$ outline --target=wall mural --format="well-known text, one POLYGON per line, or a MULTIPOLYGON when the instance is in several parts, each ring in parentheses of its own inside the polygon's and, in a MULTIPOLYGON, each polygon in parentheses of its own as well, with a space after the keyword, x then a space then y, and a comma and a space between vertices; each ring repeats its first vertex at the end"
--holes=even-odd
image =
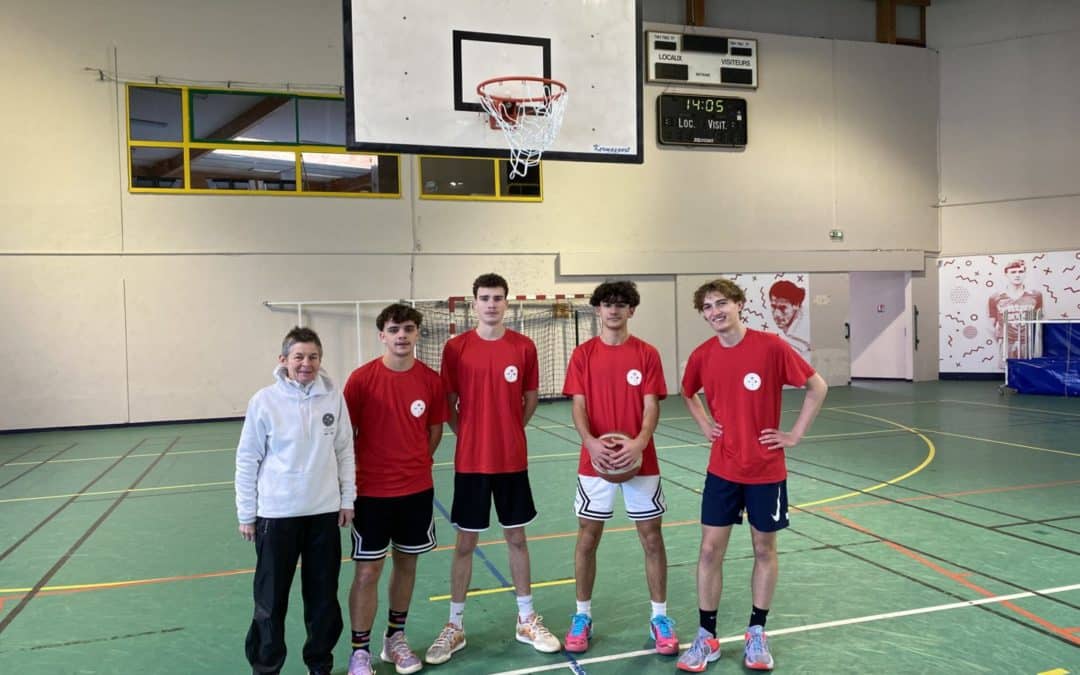
MULTIPOLYGON (((1006 322, 1021 318, 1072 319, 1080 318, 1080 250, 1050 252, 956 257, 939 259, 939 300, 940 372, 1001 372, 1004 368, 1003 354, 1006 341, 1006 322)), ((1008 324, 1009 357, 1017 357, 1030 346, 1033 332, 1008 324)))
POLYGON ((744 289, 747 299, 742 315, 744 323, 751 328, 772 332, 781 336, 809 362, 810 356, 809 274, 803 273, 756 273, 729 275, 730 279, 744 289))

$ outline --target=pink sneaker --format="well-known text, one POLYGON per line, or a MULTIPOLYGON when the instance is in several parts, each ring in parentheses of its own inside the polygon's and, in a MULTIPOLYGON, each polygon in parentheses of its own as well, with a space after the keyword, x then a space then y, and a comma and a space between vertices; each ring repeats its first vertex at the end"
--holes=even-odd
POLYGON ((650 624, 650 632, 652 637, 655 641, 655 649, 658 654, 667 655, 674 655, 678 653, 679 649, 679 641, 673 626, 675 622, 665 615, 660 615, 651 619, 650 624))
POLYGON ((592 634, 592 619, 587 615, 583 613, 577 613, 571 617, 571 626, 564 640, 564 647, 567 652, 576 653, 583 653, 587 651, 592 634))

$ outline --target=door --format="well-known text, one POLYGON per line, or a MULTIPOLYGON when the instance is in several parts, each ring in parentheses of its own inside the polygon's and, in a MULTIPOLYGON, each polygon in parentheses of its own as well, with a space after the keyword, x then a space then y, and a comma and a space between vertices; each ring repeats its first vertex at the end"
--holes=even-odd
POLYGON ((851 272, 850 277, 850 306, 849 310, 851 373, 852 378, 898 379, 911 380, 913 375, 911 300, 910 272, 851 272))

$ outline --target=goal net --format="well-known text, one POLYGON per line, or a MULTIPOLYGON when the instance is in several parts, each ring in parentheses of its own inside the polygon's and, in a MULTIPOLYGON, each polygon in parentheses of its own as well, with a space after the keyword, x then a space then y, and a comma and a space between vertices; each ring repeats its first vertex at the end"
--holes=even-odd
MULTIPOLYGON (((567 365, 575 346, 599 334, 595 312, 584 296, 540 295, 511 298, 504 322, 507 327, 529 337, 536 344, 539 364, 539 396, 541 400, 561 398, 567 365)), ((416 356, 438 372, 440 368, 443 348, 449 339, 476 327, 477 319, 470 298, 453 297, 443 301, 413 301, 414 306, 424 315, 416 356)))
MULTIPOLYGON (((355 343, 355 364, 343 364, 342 382, 353 368, 382 354, 384 348, 377 340, 376 317, 385 306, 397 302, 413 306, 423 314, 421 335, 415 355, 436 371, 440 370, 443 347, 449 339, 476 327, 477 319, 470 298, 457 296, 444 299, 264 301, 264 305, 274 311, 295 312, 297 325, 313 325, 323 336, 346 340, 350 323, 355 343)), ((596 316, 585 295, 559 295, 516 296, 509 299, 504 321, 506 326, 531 338, 537 346, 539 366, 539 395, 542 400, 561 398, 566 369, 572 352, 577 345, 597 335, 599 329, 596 316)))

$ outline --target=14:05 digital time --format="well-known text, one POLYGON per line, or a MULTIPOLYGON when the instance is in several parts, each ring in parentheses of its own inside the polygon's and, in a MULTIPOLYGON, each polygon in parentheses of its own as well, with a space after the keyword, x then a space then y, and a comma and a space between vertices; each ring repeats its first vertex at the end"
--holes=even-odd
POLYGON ((687 111, 723 112, 724 108, 724 99, 720 98, 715 99, 707 98, 687 97, 685 100, 685 107, 687 111))

